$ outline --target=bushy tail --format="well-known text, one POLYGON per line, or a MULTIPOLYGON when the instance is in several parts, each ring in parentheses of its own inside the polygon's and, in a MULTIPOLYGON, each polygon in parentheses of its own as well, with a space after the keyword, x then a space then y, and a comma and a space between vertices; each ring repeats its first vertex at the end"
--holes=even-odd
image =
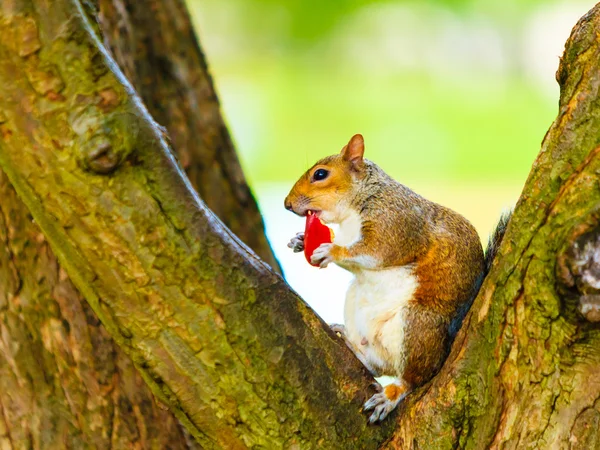
POLYGON ((454 339, 459 330, 463 320, 471 306, 485 278, 489 272, 503 238, 513 211, 512 209, 503 212, 493 232, 490 234, 487 247, 484 253, 484 269, 478 278, 473 287, 472 293, 469 301, 465 303, 459 308, 449 326, 449 332, 451 339, 454 339))
POLYGON ((512 207, 511 209, 503 212, 493 232, 490 234, 484 256, 484 270, 483 279, 489 273, 492 264, 496 256, 501 243, 507 228, 508 224, 513 212, 512 207))

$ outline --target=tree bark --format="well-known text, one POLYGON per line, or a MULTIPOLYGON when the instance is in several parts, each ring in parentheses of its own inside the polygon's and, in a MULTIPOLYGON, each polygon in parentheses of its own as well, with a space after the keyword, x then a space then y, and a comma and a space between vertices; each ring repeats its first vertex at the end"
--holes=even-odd
MULTIPOLYGON (((153 396, 126 355, 114 343, 60 266, 37 226, 0 169, 0 413, 0 448, 193 448, 198 447, 183 431, 171 413, 155 402, 153 396)), ((278 267, 265 238, 260 215, 245 183, 219 112, 218 105, 201 53, 189 28, 189 21, 182 6, 178 4, 178 26, 156 33, 151 12, 161 13, 147 0, 144 8, 137 8, 129 17, 144 14, 136 23, 140 30, 129 28, 140 42, 148 36, 159 36, 189 51, 178 55, 173 65, 187 66, 185 73, 179 67, 173 68, 188 77, 163 81, 163 86, 176 94, 144 100, 158 113, 164 110, 172 113, 159 116, 174 137, 191 133, 198 137, 199 145, 185 141, 180 147, 194 185, 206 194, 219 199, 221 208, 215 208, 223 221, 236 229, 240 237, 274 267, 278 267), (215 176, 205 177, 198 168, 216 167, 215 176), (187 114, 200 116, 187 125, 180 122, 187 114)), ((37 25, 27 17, 34 10, 33 4, 4 4, 0 10, 0 20, 23 15, 11 27, 12 36, 20 36, 24 40, 33 38, 32 47, 25 51, 23 63, 40 65, 29 80, 38 93, 54 102, 64 87, 53 66, 40 64, 37 58, 37 25)), ((102 29, 108 35, 125 22, 114 9, 107 8, 103 14, 102 29)), ((134 53, 127 44, 136 44, 136 38, 117 42, 111 48, 129 62, 144 56, 134 53)), ((139 92, 150 94, 151 90, 132 75, 140 83, 139 92)), ((168 48, 163 50, 166 59, 173 55, 168 48)), ((7 119, 0 113, 0 123, 7 119)))
POLYGON ((157 403, 130 360, 115 344, 59 265, 43 235, 10 185, 5 175, 0 172, 0 448, 5 449, 162 448, 194 448, 193 442, 187 439, 174 416, 157 403))
POLYGON ((510 449, 533 448, 598 448, 600 444, 600 329, 597 321, 600 272, 600 191, 598 181, 600 167, 600 3, 578 22, 567 42, 557 75, 561 91, 558 116, 546 136, 512 217, 499 254, 466 320, 441 373, 426 387, 410 398, 400 410, 399 428, 386 448, 497 448, 510 449))
POLYGON ((265 237, 263 220, 243 175, 233 144, 220 112, 219 104, 204 56, 197 41, 184 0, 98 0, 100 23, 104 41, 127 78, 133 85, 154 119, 166 128, 180 162, 193 186, 209 209, 218 216, 231 231, 277 271, 279 266, 265 237))
POLYGON ((600 416, 599 340, 600 250, 598 175, 600 171, 600 5, 578 22, 569 41, 558 74, 561 91, 559 115, 547 135, 507 231, 498 257, 456 340, 451 354, 438 377, 406 399, 395 417, 378 427, 367 427, 359 406, 368 394, 369 376, 349 351, 287 286, 216 220, 187 183, 160 131, 96 37, 81 3, 74 0, 49 9, 38 5, 26 15, 7 14, 0 23, 0 164, 35 218, 62 264, 115 341, 128 354, 156 396, 168 405, 204 448, 378 448, 597 448, 600 416), (35 89, 40 80, 61 90, 35 89))
POLYGON ((2 113, 0 164, 51 244, 59 260, 115 340, 130 357, 156 396, 163 400, 205 448, 240 448, 250 446, 315 448, 327 443, 344 448, 375 448, 388 428, 368 428, 359 411, 370 381, 356 359, 296 295, 205 208, 178 167, 160 129, 155 124, 98 39, 92 19, 93 10, 74 0, 51 4, 20 2, 4 11, 0 36, 0 109, 2 113))

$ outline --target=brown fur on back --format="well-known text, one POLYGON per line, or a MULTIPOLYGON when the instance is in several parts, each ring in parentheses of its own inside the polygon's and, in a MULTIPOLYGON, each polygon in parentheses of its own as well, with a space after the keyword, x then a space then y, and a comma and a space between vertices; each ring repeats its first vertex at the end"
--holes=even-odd
POLYGON ((367 183, 361 195, 357 196, 354 203, 361 208, 365 224, 378 230, 379 238, 373 242, 379 247, 377 253, 385 256, 384 266, 396 266, 414 264, 419 285, 415 293, 406 318, 405 352, 407 356, 406 370, 402 377, 412 386, 418 386, 429 380, 440 368, 447 355, 453 337, 449 329, 453 318, 463 305, 468 305, 476 293, 478 279, 484 271, 484 256, 479 237, 474 227, 461 215, 447 208, 427 200, 389 177, 374 164, 367 161, 369 176, 373 183, 367 183))

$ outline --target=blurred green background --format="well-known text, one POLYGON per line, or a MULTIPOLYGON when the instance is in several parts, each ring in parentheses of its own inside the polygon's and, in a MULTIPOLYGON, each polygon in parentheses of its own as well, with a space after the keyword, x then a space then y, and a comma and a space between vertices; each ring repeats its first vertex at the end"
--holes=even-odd
MULTIPOLYGON (((283 209, 283 199, 292 184, 315 160, 338 151, 354 133, 363 133, 366 143, 366 155, 400 181, 429 198, 456 209, 472 221, 484 239, 502 209, 515 203, 540 147, 541 140, 557 113, 558 89, 554 78, 564 43, 576 21, 596 3, 590 0, 439 0, 407 1, 311 0, 187 0, 222 103, 223 110, 238 149, 246 175, 257 196, 266 221, 269 236, 292 285, 307 298, 317 294, 306 291, 306 277, 323 277, 285 247, 288 239, 304 224, 283 209)), ((330 294, 337 299, 338 287, 330 294)))

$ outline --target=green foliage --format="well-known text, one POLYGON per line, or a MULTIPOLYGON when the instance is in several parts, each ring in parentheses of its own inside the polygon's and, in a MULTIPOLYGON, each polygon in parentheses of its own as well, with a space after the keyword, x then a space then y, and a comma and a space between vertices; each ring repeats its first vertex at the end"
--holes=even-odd
POLYGON ((541 0, 428 0, 421 1, 407 0, 334 0, 328 1, 316 0, 187 0, 193 8, 202 8, 202 4, 218 1, 226 1, 232 10, 244 10, 247 17, 257 26, 256 30, 263 30, 271 28, 279 28, 279 24, 273 23, 270 19, 271 14, 286 22, 286 34, 282 37, 287 41, 283 42, 294 47, 302 47, 315 44, 326 36, 345 19, 362 9, 378 5, 401 4, 427 5, 440 6, 463 14, 473 10, 484 12, 500 11, 505 12, 510 11, 513 20, 517 20, 516 13, 522 12, 536 5, 542 4, 547 5, 556 3, 556 0, 547 1, 541 0))
MULTIPOLYGON (((334 153, 357 131, 365 135, 368 155, 400 180, 445 178, 455 181, 483 179, 523 180, 528 173, 543 136, 556 111, 555 94, 546 87, 552 86, 553 70, 548 71, 546 84, 528 72, 535 62, 525 64, 527 26, 535 15, 529 9, 540 6, 540 0, 429 0, 425 1, 339 0, 330 2, 314 0, 225 0, 226 4, 211 0, 190 0, 190 6, 199 23, 212 72, 247 175, 253 184, 271 181, 292 181, 307 166, 324 155, 334 153), (486 50, 464 48, 466 39, 501 47, 498 70, 485 65, 486 50), (399 13, 398 24, 406 32, 394 33, 395 18, 385 21, 386 5, 406 5, 405 9, 390 8, 390 13, 399 13), (395 66, 394 57, 405 61, 395 66), (367 10, 371 7, 376 14, 372 17, 367 10), (378 32, 379 22, 387 27, 378 32)), ((551 8, 557 1, 544 2, 544 8, 551 8)))
POLYGON ((368 158, 375 160, 392 175, 407 182, 417 178, 484 179, 525 179, 539 148, 540 141, 556 111, 555 102, 541 94, 525 81, 513 77, 502 85, 495 79, 468 80, 432 79, 430 75, 422 73, 387 75, 379 73, 351 73, 331 67, 324 67, 319 70, 293 65, 273 72, 270 68, 254 67, 254 71, 245 73, 244 84, 229 85, 227 79, 221 78, 225 113, 229 116, 247 174, 252 182, 294 180, 306 168, 319 158, 337 152, 355 132, 365 135, 368 158))

